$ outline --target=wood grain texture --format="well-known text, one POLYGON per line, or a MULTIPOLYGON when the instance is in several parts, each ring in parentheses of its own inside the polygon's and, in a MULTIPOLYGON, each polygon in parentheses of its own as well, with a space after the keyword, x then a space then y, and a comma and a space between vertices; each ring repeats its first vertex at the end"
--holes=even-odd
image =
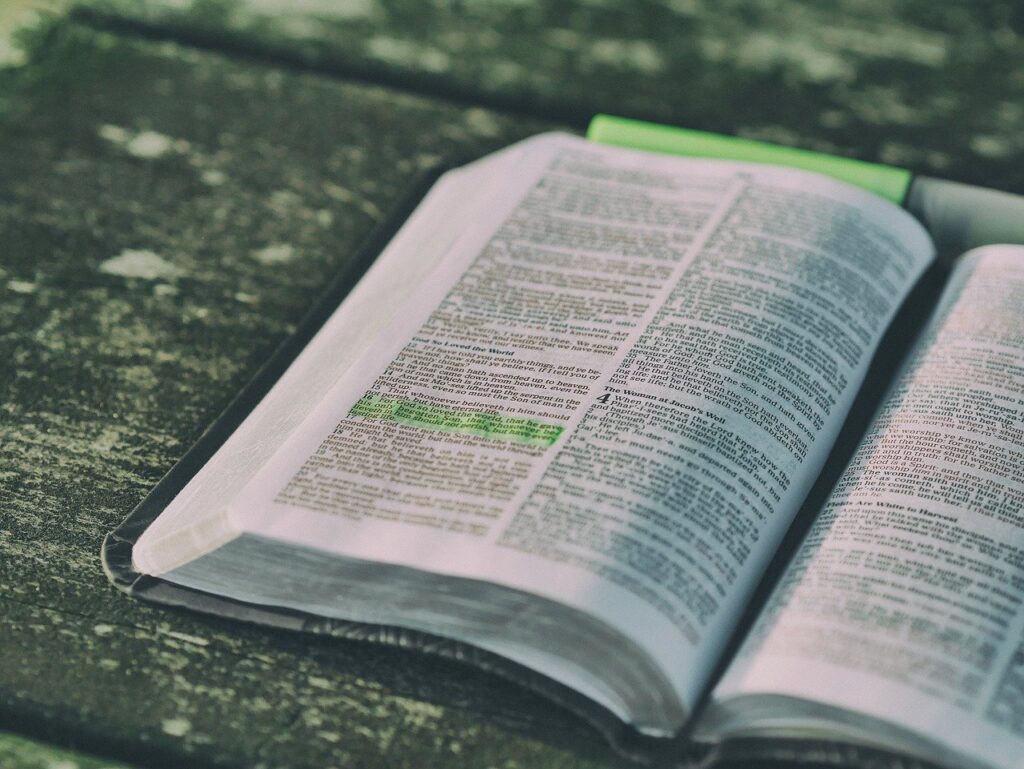
POLYGON ((0 80, 0 235, 0 409, 0 727, 151 766, 412 767, 610 766, 618 763, 594 731, 542 699, 466 666, 396 650, 270 631, 154 607, 125 598, 105 582, 98 560, 99 543, 197 437, 292 327, 311 299, 421 170, 448 155, 472 156, 547 127, 540 123, 161 44, 134 41, 62 23, 41 35, 32 64, 0 80))
POLYGON ((515 2, 416 0, 79 0, 79 6, 98 20, 131 25, 203 44, 261 53, 330 70, 567 120, 581 125, 598 110, 663 121, 903 166, 918 172, 1024 193, 1024 6, 1013 0, 939 4, 929 0, 714 0, 559 0, 515 2))
POLYGON ((0 732, 0 769, 130 769, 129 765, 119 762, 115 762, 82 753, 78 751, 61 749, 45 743, 8 732, 0 732))
POLYGON ((398 650, 276 632, 135 603, 107 586, 99 567, 99 542, 188 448, 301 317, 303 310, 420 171, 446 157, 472 157, 562 121, 579 128, 599 109, 904 165, 917 171, 1024 192, 1024 17, 1015 2, 938 4, 924 0, 843 0, 829 5, 802 0, 588 0, 504 3, 401 0, 79 0, 76 19, 38 30, 28 66, 0 73, 0 441, 0 728, 87 752, 67 754, 20 736, 0 736, 0 767, 75 764, 93 769, 98 754, 142 766, 607 767, 623 765, 591 728, 540 698, 466 666, 398 650))

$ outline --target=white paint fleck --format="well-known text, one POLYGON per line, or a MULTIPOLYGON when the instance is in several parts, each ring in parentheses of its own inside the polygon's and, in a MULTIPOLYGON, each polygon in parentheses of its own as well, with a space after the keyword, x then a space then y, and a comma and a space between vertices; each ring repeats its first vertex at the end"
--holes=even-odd
POLYGON ((330 227, 334 221, 334 215, 330 210, 324 209, 319 209, 316 213, 316 222, 322 227, 330 227))
POLYGON ((133 156, 146 159, 155 159, 163 156, 174 150, 187 149, 187 144, 183 145, 178 141, 158 132, 146 130, 140 133, 133 138, 125 145, 125 149, 133 156))
POLYGON ((7 37, 0 36, 0 67, 18 67, 24 65, 28 60, 26 52, 21 48, 17 46, 7 37))
POLYGON ((208 186, 222 186, 228 178, 224 172, 214 169, 209 169, 201 173, 201 181, 208 186))
POLYGON ((1011 130, 1015 130, 1024 119, 1024 106, 1013 101, 1004 101, 995 108, 994 113, 996 121, 996 125, 1011 130))
POLYGON ((352 191, 333 183, 326 182, 323 187, 325 193, 334 199, 344 203, 355 203, 362 198, 352 191))
POLYGON ((436 166, 440 164, 443 158, 440 155, 432 153, 419 153, 414 158, 414 162, 417 167, 421 169, 428 169, 436 166))
POLYGON ((166 635, 193 645, 204 647, 208 645, 209 641, 206 639, 198 636, 192 635, 177 631, 167 631, 166 635))
POLYGON ((162 722, 162 731, 170 736, 181 737, 188 733, 191 729, 191 723, 186 719, 178 717, 177 718, 165 719, 162 722))
POLYGON ((311 686, 322 689, 332 689, 331 682, 327 678, 316 676, 310 676, 308 681, 311 686))
POLYGON ((819 114, 818 120, 821 125, 828 128, 839 128, 844 126, 850 121, 847 113, 841 110, 827 110, 819 114))
MULTIPOLYGON (((703 56, 712 61, 729 61, 742 68, 759 71, 780 68, 814 82, 851 82, 856 76, 863 61, 885 58, 895 58, 931 67, 946 66, 949 57, 950 43, 948 35, 894 23, 888 15, 836 17, 823 9, 816 10, 812 3, 791 14, 782 15, 754 30, 741 25, 715 25, 701 36, 699 42, 703 56)), ((670 0, 672 9, 685 15, 689 13, 692 0, 670 0)), ((708 15, 701 11, 702 19, 708 15)))
POLYGON ((285 77, 279 70, 269 70, 264 77, 264 83, 267 88, 273 90, 280 90, 285 84, 285 77))
POLYGON ((161 283, 154 286, 153 291, 153 295, 158 298, 169 297, 178 295, 179 291, 176 286, 164 283, 161 283))
POLYGON ((98 131, 98 135, 102 138, 114 144, 122 145, 128 142, 131 135, 129 131, 121 127, 109 124, 106 124, 99 127, 98 131))
MULTIPOLYGON (((383 220, 383 214, 379 208, 371 202, 356 193, 352 191, 332 183, 325 183, 323 189, 327 195, 340 202, 356 206, 360 210, 368 216, 376 220, 383 220)), ((431 165, 435 164, 440 159, 436 156, 432 156, 434 160, 431 165)))
POLYGON ((742 47, 733 52, 737 65, 748 69, 763 71, 780 66, 788 66, 799 71, 808 79, 814 82, 839 81, 851 80, 856 75, 856 67, 839 51, 814 40, 807 40, 796 34, 774 32, 754 32, 745 37, 742 47))
POLYGON ((468 128, 478 135, 490 137, 497 136, 500 132, 500 125, 493 115, 487 111, 479 108, 471 108, 465 112, 465 121, 468 128))
POLYGON ((246 5, 247 10, 259 13, 278 16, 282 13, 307 14, 312 14, 339 19, 357 19, 371 15, 377 4, 374 0, 247 0, 246 5))
POLYGON ((518 82, 530 72, 526 66, 513 60, 503 59, 491 63, 482 73, 482 84, 491 87, 498 87, 518 82))
POLYGON ((375 741, 378 745, 380 749, 385 750, 390 744, 393 735, 393 731, 381 731, 379 733, 369 726, 365 725, 356 725, 351 728, 353 732, 369 740, 375 741))
POLYGON ((7 282, 8 289, 15 293, 24 294, 30 294, 35 292, 38 286, 33 282, 13 279, 7 282))
POLYGON ((249 707, 254 711, 259 712, 267 712, 275 709, 275 705, 265 698, 260 696, 248 698, 247 702, 249 707))
POLYGON ((912 166, 917 164, 921 159, 921 153, 918 147, 901 142, 891 141, 886 141, 880 146, 878 154, 879 158, 882 162, 894 165, 905 166, 912 166))
POLYGON ((655 46, 644 40, 622 40, 606 39, 594 41, 590 46, 586 53, 591 60, 601 64, 619 67, 651 75, 661 73, 666 67, 665 59, 655 46))
POLYGON ((950 38, 944 34, 929 31, 919 27, 902 27, 889 23, 890 19, 884 19, 882 23, 871 24, 865 29, 851 24, 816 24, 819 33, 815 38, 819 49, 839 50, 869 58, 892 57, 915 62, 925 66, 938 67, 944 65, 948 57, 950 38))
POLYGON ((251 253, 255 259, 262 264, 267 265, 272 265, 290 262, 295 258, 295 251, 294 247, 288 244, 273 244, 260 249, 255 250, 251 253))
POLYGON ((319 711, 307 711, 303 717, 304 722, 311 727, 315 727, 322 726, 325 720, 322 713, 319 711))
POLYGON ((881 125, 890 125, 896 123, 907 125, 928 121, 928 111, 909 104, 905 94, 899 89, 880 86, 868 86, 859 89, 847 99, 847 108, 858 116, 858 120, 881 125))
POLYGON ((270 207, 279 213, 287 213, 291 210, 300 206, 302 202, 302 198, 298 194, 290 190, 285 189, 273 191, 270 196, 269 201, 270 207))
POLYGON ((407 725, 417 729, 422 728, 444 716, 444 708, 432 703, 424 702, 403 697, 395 698, 395 702, 404 712, 404 720, 407 725))
POLYGON ((1012 145, 1006 138, 989 135, 979 135, 972 138, 970 145, 971 149, 977 154, 987 158, 1000 159, 1005 158, 1011 155, 1013 151, 1012 145))
POLYGON ((272 17, 276 33, 299 40, 316 38, 323 28, 323 21, 316 15, 295 15, 277 14, 272 17))
POLYGON ((243 292, 237 292, 233 295, 236 301, 246 304, 256 304, 259 298, 255 295, 243 292))
POLYGON ((105 428, 97 438, 92 441, 91 448, 104 453, 110 452, 120 438, 120 432, 112 428, 105 428))
POLYGON ((107 624, 98 624, 93 627, 93 632, 97 635, 101 637, 106 637, 110 635, 114 632, 115 628, 111 625, 107 624))
POLYGON ((667 8, 678 15, 685 16, 701 16, 707 14, 707 8, 698 0, 666 0, 665 4, 667 8))
POLYGON ((105 261, 99 266, 100 272, 130 278, 137 278, 145 280, 172 279, 179 275, 180 271, 176 266, 168 262, 152 251, 139 249, 125 249, 120 254, 105 261))
POLYGON ((445 71, 450 67, 450 57, 444 51, 409 40, 378 36, 366 41, 366 51, 370 56, 389 63, 405 65, 414 65, 424 70, 437 73, 445 71))
POLYGON ((144 159, 157 159, 173 151, 182 154, 189 152, 191 147, 188 141, 181 139, 175 139, 158 132, 150 130, 134 133, 126 128, 106 123, 98 128, 98 135, 105 140, 121 148, 133 156, 144 159))
POLYGON ((588 38, 582 33, 573 29, 563 28, 552 28, 543 32, 544 38, 548 44, 553 47, 568 51, 574 51, 578 49, 587 42, 588 38))
POLYGON ((47 763, 47 769, 79 769, 79 764, 73 760, 61 759, 63 760, 52 761, 47 763))
POLYGON ((99 667, 104 670, 108 671, 112 671, 117 669, 121 666, 118 660, 109 658, 104 658, 99 661, 99 667))

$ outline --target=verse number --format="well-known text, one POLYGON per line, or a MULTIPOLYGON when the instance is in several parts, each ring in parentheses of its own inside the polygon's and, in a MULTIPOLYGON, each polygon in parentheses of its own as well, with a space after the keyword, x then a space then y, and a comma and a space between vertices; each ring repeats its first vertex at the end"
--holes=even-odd
POLYGON ((596 398, 597 402, 604 404, 608 403, 611 397, 611 393, 606 393, 596 398))

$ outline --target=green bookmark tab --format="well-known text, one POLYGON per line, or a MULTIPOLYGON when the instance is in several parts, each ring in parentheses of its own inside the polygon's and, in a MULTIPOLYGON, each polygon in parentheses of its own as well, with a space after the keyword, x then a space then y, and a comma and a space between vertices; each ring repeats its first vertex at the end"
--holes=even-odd
POLYGON ((897 204, 902 203, 912 179, 911 171, 904 169, 750 140, 600 114, 592 118, 586 137, 594 142, 671 154, 781 165, 818 172, 863 188, 897 204))

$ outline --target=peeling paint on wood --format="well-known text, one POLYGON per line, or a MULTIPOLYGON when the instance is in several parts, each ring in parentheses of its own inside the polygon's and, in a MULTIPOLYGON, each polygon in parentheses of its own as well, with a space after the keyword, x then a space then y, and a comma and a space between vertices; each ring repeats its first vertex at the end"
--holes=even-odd
POLYGON ((498 114, 158 43, 135 42, 69 24, 49 31, 27 68, 0 73, 0 96, 8 106, 0 119, 0 228, 6 245, 0 252, 0 601, 0 724, 138 764, 178 765, 443 767, 456 755, 464 766, 598 767, 620 763, 591 729, 540 698, 472 669, 406 652, 250 627, 131 601, 107 584, 99 567, 99 543, 199 435, 302 315, 311 298, 353 255, 359 242, 428 162, 450 155, 474 156, 550 126, 498 114))
POLYGON ((1024 140, 1018 108, 1024 100, 1024 10, 1012 0, 971 4, 905 0, 841 0, 824 4, 813 0, 601 0, 563 0, 507 2, 428 0, 361 0, 356 4, 277 0, 77 0, 98 18, 127 20, 195 40, 218 36, 248 50, 267 52, 344 73, 368 75, 430 92, 456 93, 462 97, 555 116, 581 124, 598 111, 650 119, 907 166, 917 171, 1024 193, 1024 140))

